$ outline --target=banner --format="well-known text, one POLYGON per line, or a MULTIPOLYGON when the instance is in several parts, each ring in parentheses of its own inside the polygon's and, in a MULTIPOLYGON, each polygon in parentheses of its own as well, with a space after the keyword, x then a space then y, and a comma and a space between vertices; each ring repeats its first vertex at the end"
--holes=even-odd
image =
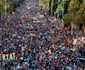
POLYGON ((2 59, 4 60, 15 59, 15 53, 10 53, 12 54, 2 54, 2 59))

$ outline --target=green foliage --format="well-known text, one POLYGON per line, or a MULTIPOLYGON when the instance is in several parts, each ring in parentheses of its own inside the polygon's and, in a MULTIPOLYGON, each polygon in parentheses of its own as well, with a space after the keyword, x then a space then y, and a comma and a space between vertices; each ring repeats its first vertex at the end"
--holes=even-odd
POLYGON ((85 26, 85 0, 83 0, 82 4, 80 5, 80 9, 77 11, 75 19, 75 23, 78 24, 84 24, 85 26))
POLYGON ((39 6, 43 6, 41 7, 45 6, 49 6, 49 0, 39 0, 39 6))
POLYGON ((0 15, 5 12, 6 12, 9 7, 10 7, 9 2, 6 2, 6 0, 0 0, 0 15))
POLYGON ((0 0, 0 17, 2 13, 14 11, 14 9, 20 5, 20 3, 21 3, 25 0, 0 0))
POLYGON ((49 4, 50 6, 49 6, 49 11, 51 15, 56 15, 57 14, 58 17, 64 14, 65 13, 67 12, 67 9, 68 9, 68 4, 69 4, 69 1, 68 0, 55 0, 53 1, 53 0, 50 0, 50 4, 49 4), (54 2, 54 3, 53 3, 54 2), (52 5, 53 4, 53 5, 52 5))
POLYGON ((79 9, 80 7, 80 3, 75 1, 71 0, 69 6, 68 11, 69 13, 76 14, 76 13, 79 9))
POLYGON ((82 24, 85 25, 85 0, 84 0, 81 2, 78 1, 80 0, 74 0, 76 1, 71 0, 69 5, 68 12, 64 17, 65 24, 71 23, 70 24, 72 23, 78 25, 82 24), (72 16, 73 16, 73 17, 72 18, 72 16))
POLYGON ((67 13, 67 15, 66 13, 64 17, 63 17, 65 25, 66 24, 69 24, 74 22, 71 20, 74 20, 74 15, 73 14, 67 13))

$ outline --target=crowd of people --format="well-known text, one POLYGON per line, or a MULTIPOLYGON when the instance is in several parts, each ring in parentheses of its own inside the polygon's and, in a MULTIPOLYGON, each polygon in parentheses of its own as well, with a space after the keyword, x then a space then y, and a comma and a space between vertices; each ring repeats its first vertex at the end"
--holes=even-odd
POLYGON ((83 30, 82 29, 80 32, 78 28, 75 29, 75 27, 72 32, 70 26, 63 28, 61 28, 62 23, 58 23, 58 19, 57 19, 54 17, 50 17, 46 11, 40 8, 35 4, 37 3, 30 3, 30 6, 25 7, 24 8, 22 4, 22 6, 17 8, 15 12, 16 13, 12 12, 12 14, 3 14, 2 17, 0 25, 0 51, 3 58, 3 54, 10 54, 14 53, 16 54, 12 55, 13 59, 10 59, 10 55, 6 56, 4 60, 2 58, 1 61, 1 65, 3 70, 84 70, 85 64, 84 59, 80 59, 78 58, 82 58, 80 57, 85 58, 85 34, 83 30))

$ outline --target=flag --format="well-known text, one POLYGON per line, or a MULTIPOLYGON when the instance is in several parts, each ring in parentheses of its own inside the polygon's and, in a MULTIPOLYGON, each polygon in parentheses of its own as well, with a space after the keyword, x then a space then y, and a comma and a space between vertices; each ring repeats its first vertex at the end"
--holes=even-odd
POLYGON ((47 54, 50 55, 51 55, 51 50, 48 50, 47 54))
POLYGON ((76 26, 76 25, 74 25, 74 29, 78 28, 76 26))
POLYGON ((50 33, 54 34, 54 30, 51 30, 50 33))
POLYGON ((53 48, 56 46, 53 44, 52 47, 53 48))
POLYGON ((71 40, 67 39, 68 46, 69 45, 72 43, 71 40))
POLYGON ((30 29, 33 29, 33 26, 31 24, 30 29))
POLYGON ((55 42, 55 39, 52 39, 51 41, 52 43, 55 42))
POLYGON ((38 18, 36 17, 34 17, 33 20, 38 21, 38 18))
POLYGON ((23 19, 24 17, 24 15, 19 18, 23 19))
POLYGON ((39 59, 41 61, 43 59, 42 54, 39 59))
POLYGON ((55 42, 59 40, 58 39, 56 36, 55 41, 55 42))
POLYGON ((10 16, 7 17, 10 19, 10 16))
POLYGON ((22 38, 23 41, 27 39, 23 37, 22 38))
POLYGON ((4 53, 2 52, 0 52, 0 55, 4 53))
POLYGON ((76 41, 77 39, 76 44, 78 45, 79 44, 79 40, 77 38, 76 41))
POLYGON ((34 33, 30 33, 30 36, 33 37, 36 35, 34 33))

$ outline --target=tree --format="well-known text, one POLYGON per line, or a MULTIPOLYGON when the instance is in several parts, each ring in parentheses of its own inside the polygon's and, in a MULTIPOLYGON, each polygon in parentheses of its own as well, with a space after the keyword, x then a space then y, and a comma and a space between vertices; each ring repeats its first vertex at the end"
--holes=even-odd
POLYGON ((7 10, 10 6, 8 2, 5 1, 7 0, 0 0, 0 17, 1 15, 1 14, 7 11, 7 10))
POLYGON ((69 4, 68 11, 68 15, 67 13, 64 17, 64 21, 66 22, 65 25, 68 21, 69 22, 71 26, 72 25, 75 23, 75 18, 78 19, 79 17, 80 16, 76 17, 76 13, 80 8, 80 3, 75 1, 71 0, 69 4))
POLYGON ((52 16, 54 11, 53 10, 54 0, 52 0, 51 3, 51 14, 52 16))
POLYGON ((82 4, 80 5, 80 9, 77 11, 75 19, 75 23, 77 24, 81 24, 85 25, 85 0, 83 0, 82 4))
POLYGON ((57 15, 57 17, 61 17, 65 15, 63 14, 66 13, 68 8, 69 2, 69 0, 50 0, 49 4, 50 2, 49 7, 49 14, 51 15, 55 15, 53 16, 57 15))
POLYGON ((43 6, 49 6, 49 0, 39 0, 39 6, 45 7, 43 6))
POLYGON ((73 19, 74 21, 73 15, 69 13, 68 13, 66 14, 65 14, 64 18, 63 16, 64 22, 65 24, 70 25, 70 22, 71 24, 73 19))
POLYGON ((80 7, 80 3, 75 1, 71 0, 69 5, 68 12, 73 14, 74 15, 75 15, 77 11, 78 11, 80 7))
POLYGON ((49 3, 49 13, 52 17, 53 16, 55 8, 56 8, 56 2, 58 2, 54 0, 50 0, 49 3))

